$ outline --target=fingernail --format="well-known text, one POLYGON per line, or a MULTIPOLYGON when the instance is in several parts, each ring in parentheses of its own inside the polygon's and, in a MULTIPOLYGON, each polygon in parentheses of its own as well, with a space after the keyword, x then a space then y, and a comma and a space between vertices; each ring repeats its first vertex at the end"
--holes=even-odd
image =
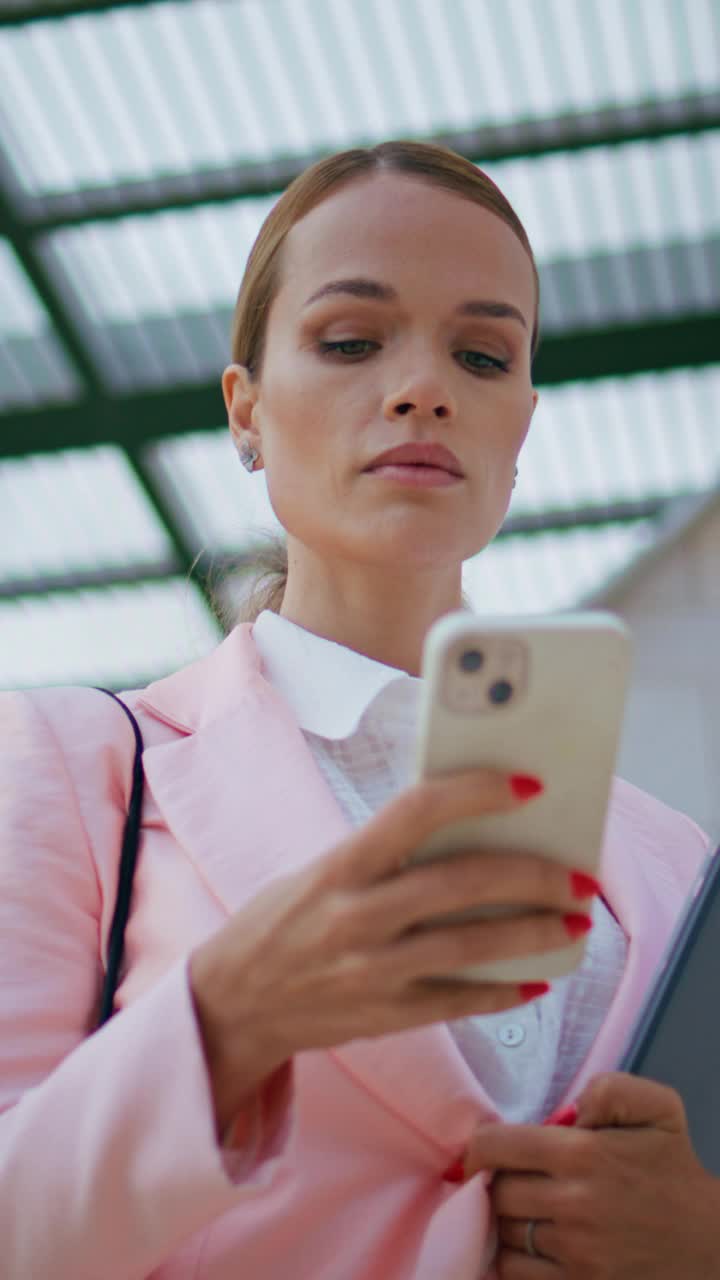
POLYGON ((539 982, 532 982, 520 984, 519 987, 520 994, 523 1001, 530 1001, 546 993, 550 990, 550 983, 543 981, 539 982))
POLYGON ((602 891, 602 887, 598 881, 593 877, 584 872, 578 871, 571 871, 569 876, 573 896, 580 899, 600 894, 602 891))
POLYGON ((465 1179, 464 1160, 460 1157, 450 1165, 445 1171, 442 1176, 445 1181, 452 1183, 462 1183, 465 1179))
POLYGON ((543 1125, 550 1125, 570 1127, 576 1123, 578 1112, 577 1104, 573 1102, 565 1105, 559 1108, 543 1121, 543 1125))
POLYGON ((571 938, 576 939, 582 936, 591 930, 593 926, 593 922, 591 916, 585 914, 575 913, 571 913, 563 916, 563 921, 566 929, 571 938))
POLYGON ((531 775, 515 774, 510 776, 510 786, 517 799, 528 799, 538 794, 544 790, 544 784, 537 778, 531 775))

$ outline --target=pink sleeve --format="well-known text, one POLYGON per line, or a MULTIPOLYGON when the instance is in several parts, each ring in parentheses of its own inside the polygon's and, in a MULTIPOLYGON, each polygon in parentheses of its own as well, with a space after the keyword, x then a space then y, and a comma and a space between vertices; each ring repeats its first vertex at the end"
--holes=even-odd
MULTIPOLYGON (((273 1080, 266 1117, 261 1097, 249 1147, 224 1154, 216 1140, 208 1079, 188 984, 186 959, 176 964, 151 990, 89 1037, 101 980, 98 956, 102 893, 89 841, 62 753, 39 707, 40 698, 21 694, 0 694, 0 1227, 4 1280, 27 1280, 31 1276, 72 1276, 74 1280, 140 1280, 198 1230, 258 1193, 272 1176, 273 1158, 288 1135, 291 1080, 289 1069, 273 1080)), ((119 849, 123 818, 120 803, 106 832, 119 849)))

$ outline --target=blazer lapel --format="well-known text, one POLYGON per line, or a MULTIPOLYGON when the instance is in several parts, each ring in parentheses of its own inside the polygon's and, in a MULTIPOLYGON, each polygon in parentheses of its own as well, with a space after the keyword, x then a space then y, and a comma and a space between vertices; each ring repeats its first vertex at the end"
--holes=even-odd
POLYGON ((145 770, 154 796, 167 825, 222 908, 230 915, 273 879, 298 869, 347 835, 348 824, 320 774, 287 707, 269 686, 252 682, 228 714, 182 739, 145 750, 145 770))
MULTIPOLYGON (((239 627, 206 659, 148 688, 141 700, 142 706, 183 732, 183 736, 145 749, 145 771, 155 801, 168 827, 223 912, 231 915, 272 881, 308 864, 348 836, 351 827, 318 769, 289 706, 263 678, 250 627, 239 627)), ((469 1070, 445 1026, 438 1025, 375 1039, 357 1040, 332 1051, 336 1061, 364 1090, 445 1153, 463 1145, 478 1120, 496 1118, 498 1114, 469 1070)))

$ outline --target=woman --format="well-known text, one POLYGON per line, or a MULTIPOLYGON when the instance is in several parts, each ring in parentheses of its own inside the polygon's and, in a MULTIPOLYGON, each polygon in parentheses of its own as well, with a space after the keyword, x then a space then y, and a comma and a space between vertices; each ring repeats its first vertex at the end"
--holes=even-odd
POLYGON ((543 781, 480 771, 410 786, 412 725, 423 636, 436 617, 461 606, 461 563, 490 542, 502 521, 535 402, 529 366, 537 338, 538 277, 524 230, 499 190, 467 161, 430 145, 394 143, 331 157, 299 177, 274 208, 255 243, 238 300, 231 363, 222 380, 232 437, 248 470, 265 468, 272 504, 288 535, 288 575, 278 610, 237 627, 211 656, 128 697, 146 738, 144 831, 115 1018, 91 1036, 112 905, 131 760, 131 735, 120 710, 94 690, 54 689, 2 698, 2 995, 0 1012, 3 1277, 99 1280, 262 1278, 304 1280, 545 1280, 681 1280, 718 1276, 719 1184, 700 1167, 688 1143, 680 1101, 670 1090, 611 1072, 707 842, 691 822, 619 780, 614 787, 600 886, 536 856, 469 852, 443 865, 407 866, 416 843, 447 820, 531 803, 543 781), (593 925, 583 968, 551 989, 445 981, 459 965, 555 947, 593 925), (531 904, 546 911, 422 932, 413 926, 467 902, 531 904), (426 449, 410 459, 436 465, 423 471, 382 456, 409 444, 426 449))

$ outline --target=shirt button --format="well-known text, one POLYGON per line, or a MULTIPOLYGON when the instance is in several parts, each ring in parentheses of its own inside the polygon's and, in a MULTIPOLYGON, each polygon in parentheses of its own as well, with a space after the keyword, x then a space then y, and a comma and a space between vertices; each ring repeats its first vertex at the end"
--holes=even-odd
POLYGON ((523 1043, 526 1037, 526 1033, 524 1028, 521 1023, 511 1022, 500 1028, 498 1032, 498 1037, 501 1043, 506 1047, 515 1047, 523 1043))

